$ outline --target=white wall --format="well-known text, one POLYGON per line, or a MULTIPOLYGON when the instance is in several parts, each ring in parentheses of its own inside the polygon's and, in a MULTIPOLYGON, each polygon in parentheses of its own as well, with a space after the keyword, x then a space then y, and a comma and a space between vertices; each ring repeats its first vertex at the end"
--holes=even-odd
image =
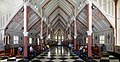
POLYGON ((9 38, 10 42, 10 46, 13 47, 18 47, 19 45, 23 45, 24 37, 23 38, 23 33, 18 31, 7 30, 6 32, 10 35, 10 40, 9 38), (14 44, 13 42, 14 38, 13 40, 14 35, 19 36, 19 42, 18 43, 20 44, 14 44))
POLYGON ((117 16, 118 14, 117 25, 117 46, 120 46, 120 0, 118 0, 118 11, 117 16))
POLYGON ((4 50, 4 40, 3 42, 4 36, 4 30, 0 30, 0 50, 4 50))
MULTIPOLYGON (((9 37, 10 43, 10 47, 18 47, 19 45, 23 45, 24 43, 24 36, 22 32, 23 31, 17 31, 7 30, 6 32, 10 35, 10 39, 9 37), (14 35, 20 36, 19 37, 19 42, 18 43, 20 44, 14 44, 13 42, 14 38, 13 40, 14 35)), ((4 46, 4 39, 3 41, 4 37, 4 30, 3 30, 1 31, 0 32, 0 45, 2 43, 4 46), (1 41, 1 39, 2 39, 2 40, 1 41)), ((36 45, 34 44, 36 44, 36 39, 35 35, 33 35, 29 34, 28 38, 28 42, 29 42, 29 38, 32 38, 32 44, 36 45)))
POLYGON ((3 40, 4 36, 4 30, 2 29, 0 29, 0 40, 3 40))
MULTIPOLYGON (((7 30, 7 32, 10 36, 10 46, 13 47, 18 47, 19 45, 23 45, 24 43, 24 36, 22 32, 23 31, 17 31, 7 30), (14 44, 13 42, 14 38, 13 40, 14 35, 20 36, 19 37, 19 42, 18 43, 20 44, 14 44)), ((28 40, 28 44, 29 42, 29 38, 32 38, 32 44, 34 44, 35 46, 36 41, 35 43, 36 39, 35 41, 35 36, 30 34, 29 33, 28 40)))
POLYGON ((117 24, 118 22, 117 27, 117 46, 120 46, 120 17, 117 21, 118 21, 117 24))
POLYGON ((94 32, 94 37, 92 38, 94 38, 93 42, 93 46, 95 44, 99 45, 100 48, 102 44, 100 44, 100 35, 105 35, 105 44, 107 48, 107 51, 113 51, 114 50, 113 46, 114 48, 114 39, 113 30, 111 29, 102 31, 96 32, 94 32), (108 40, 108 33, 110 37, 108 40), (97 35, 97 39, 96 37, 97 35))

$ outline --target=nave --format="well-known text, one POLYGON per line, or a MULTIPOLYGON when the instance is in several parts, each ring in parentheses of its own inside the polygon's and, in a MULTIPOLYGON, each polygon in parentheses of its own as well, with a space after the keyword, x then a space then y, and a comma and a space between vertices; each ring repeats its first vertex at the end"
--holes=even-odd
POLYGON ((102 62, 119 62, 120 58, 120 0, 0 0, 0 62, 23 62, 23 60, 29 61, 27 60, 34 62, 34 61, 38 62, 37 60, 45 62, 46 61, 55 61, 53 62, 60 61, 69 61, 67 62, 73 61, 71 62, 77 61, 79 62, 84 60, 84 61, 88 60, 89 61, 94 60, 91 62, 95 61, 102 62), (81 46, 83 46, 84 45, 88 47, 86 49, 85 47, 86 52, 85 56, 78 52, 81 46), (32 47, 33 45, 33 50, 34 48, 37 53, 38 54, 33 57, 30 56, 30 55, 32 47), (72 45, 73 50, 69 50, 68 46, 69 44, 73 44, 72 45), (99 47, 96 48, 92 48, 95 44, 99 47), (67 47, 60 47, 58 45, 63 45, 67 47), (105 56, 101 53, 105 53, 109 55, 105 56), (52 48, 51 47, 51 46, 55 46, 56 45, 58 46, 52 48), (51 49, 50 49, 46 46, 49 45, 50 47, 51 49), (75 57, 70 55, 76 55, 74 56, 78 58, 73 58, 75 57), (100 58, 93 58, 97 56, 100 58), (109 53, 109 52, 113 53, 113 55, 109 53), (102 46, 105 45, 104 47, 102 46), (21 54, 22 51, 22 56, 21 54))

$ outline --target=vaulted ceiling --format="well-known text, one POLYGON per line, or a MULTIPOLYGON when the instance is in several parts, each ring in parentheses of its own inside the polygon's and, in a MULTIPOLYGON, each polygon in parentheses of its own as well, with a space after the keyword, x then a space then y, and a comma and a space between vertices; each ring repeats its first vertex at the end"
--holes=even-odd
MULTIPOLYGON (((43 31, 43 34, 46 34, 47 30, 46 30, 48 25, 49 26, 49 30, 54 30, 54 35, 60 29, 61 31, 64 32, 63 34, 64 34, 67 27, 68 21, 70 23, 70 28, 72 33, 74 33, 73 29, 74 30, 74 25, 73 25, 74 23, 73 23, 74 21, 71 19, 72 18, 72 13, 73 13, 72 7, 73 9, 76 9, 76 14, 77 14, 76 19, 77 20, 77 33, 78 35, 86 35, 86 32, 88 30, 88 21, 87 21, 87 6, 86 6, 86 0, 30 0, 30 5, 33 5, 29 7, 28 11, 29 13, 28 14, 29 14, 29 21, 28 21, 28 25, 29 27, 28 27, 29 33, 31 33, 37 35, 40 32, 40 21, 42 18, 41 16, 43 16, 44 18, 43 20, 44 20, 44 24, 43 25, 44 26, 43 29, 44 31, 43 31), (41 15, 42 10, 44 9, 44 16, 43 15, 41 15), (36 10, 35 12, 33 8, 35 8, 36 10), (39 12, 39 14, 38 13, 36 13, 36 11, 39 12), (40 17, 39 14, 41 15, 40 17), (38 9, 38 8, 40 8, 38 9)), ((92 14, 92 21, 93 21, 92 26, 94 32, 101 31, 101 30, 105 30, 105 29, 111 29, 111 24, 108 21, 108 19, 103 15, 102 12, 93 4, 93 6, 92 6, 92 13, 94 13, 92 14)), ((7 29, 11 30, 22 31, 23 28, 23 7, 21 7, 21 9, 16 14, 13 18, 10 23, 7 25, 7 29)))

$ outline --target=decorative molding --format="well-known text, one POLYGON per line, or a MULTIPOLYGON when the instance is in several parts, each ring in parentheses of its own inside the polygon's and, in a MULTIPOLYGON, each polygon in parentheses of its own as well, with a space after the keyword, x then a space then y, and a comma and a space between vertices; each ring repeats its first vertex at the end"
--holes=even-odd
POLYGON ((93 31, 87 31, 87 34, 90 35, 91 35, 93 31))
POLYGON ((43 36, 40 36, 40 39, 43 39, 43 36))
POLYGON ((74 36, 74 38, 75 40, 77 36, 74 36))
POLYGON ((23 32, 24 36, 28 36, 28 33, 30 32, 23 32))

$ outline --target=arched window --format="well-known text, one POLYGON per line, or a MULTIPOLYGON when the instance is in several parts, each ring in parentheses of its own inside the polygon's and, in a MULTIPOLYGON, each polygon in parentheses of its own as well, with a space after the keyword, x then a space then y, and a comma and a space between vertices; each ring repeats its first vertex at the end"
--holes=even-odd
POLYGON ((32 44, 32 38, 29 38, 29 44, 32 44))
POLYGON ((13 43, 16 44, 18 44, 19 38, 17 35, 14 35, 13 39, 14 39, 13 43))
POLYGON ((62 42, 64 40, 64 36, 62 34, 62 42))
POLYGON ((88 36, 86 39, 86 43, 88 43, 88 36))
POLYGON ((105 36, 104 35, 100 35, 100 44, 105 44, 105 36))
POLYGON ((37 40, 37 45, 40 45, 40 41, 38 37, 37 40))
POLYGON ((55 37, 55 41, 57 41, 57 34, 55 37))

